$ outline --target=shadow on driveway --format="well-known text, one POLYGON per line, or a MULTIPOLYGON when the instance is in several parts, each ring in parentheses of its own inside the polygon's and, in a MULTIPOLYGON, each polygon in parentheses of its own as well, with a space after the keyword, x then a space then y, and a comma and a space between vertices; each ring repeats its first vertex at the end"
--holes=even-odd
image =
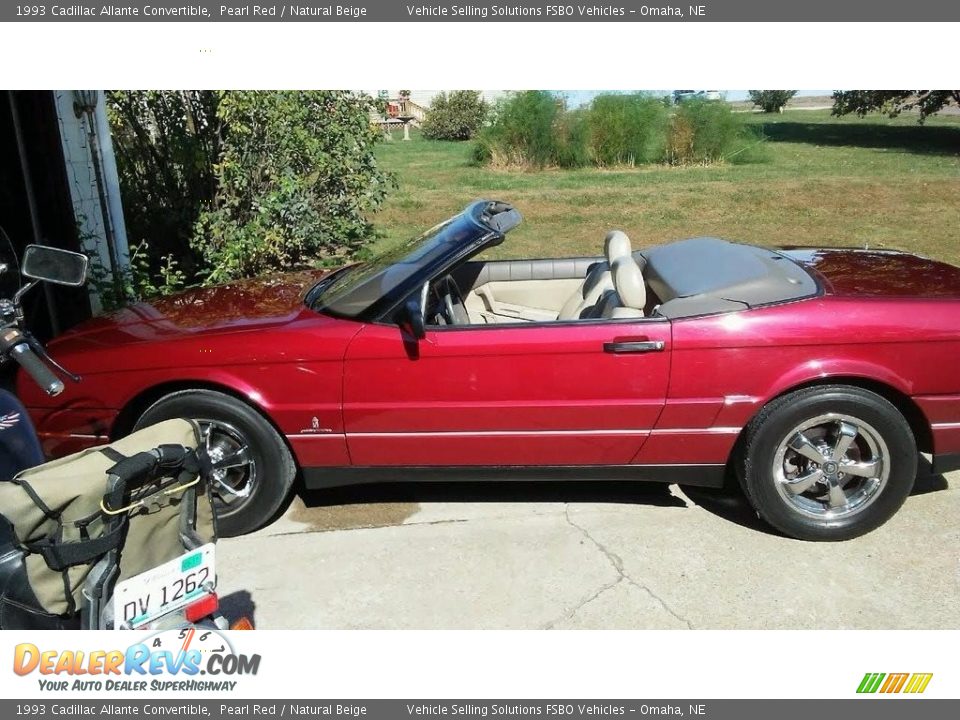
MULTIPOLYGON (((307 525, 314 531, 342 530, 400 525, 419 511, 421 503, 584 503, 645 505, 655 507, 687 508, 685 500, 672 493, 669 485, 654 483, 606 481, 503 481, 499 482, 406 482, 348 486, 316 490, 302 490, 290 514, 291 519, 307 525)), ((765 534, 781 534, 760 520, 736 484, 728 482, 727 488, 717 489, 682 486, 683 493, 698 506, 722 519, 765 534)), ((948 484, 943 475, 932 475, 930 463, 923 459, 912 496, 947 490, 948 484)))
MULTIPOLYGON (((738 487, 728 487, 721 489, 683 487, 683 492, 700 507, 723 519, 757 531, 772 535, 783 536, 780 532, 761 521, 738 487)), ((917 479, 909 497, 947 490, 949 485, 943 474, 933 475, 931 463, 924 458, 921 458, 917 479)))
POLYGON ((220 610, 231 624, 243 617, 247 617, 256 628, 256 604, 253 600, 251 594, 246 590, 240 590, 219 598, 220 610))
POLYGON ((289 516, 294 521, 306 524, 315 531, 392 526, 401 524, 419 511, 421 503, 604 503, 639 504, 663 507, 686 507, 686 502, 670 493, 669 486, 652 483, 589 481, 537 482, 505 481, 501 482, 410 482, 347 486, 316 490, 300 490, 300 503, 295 503, 289 516))

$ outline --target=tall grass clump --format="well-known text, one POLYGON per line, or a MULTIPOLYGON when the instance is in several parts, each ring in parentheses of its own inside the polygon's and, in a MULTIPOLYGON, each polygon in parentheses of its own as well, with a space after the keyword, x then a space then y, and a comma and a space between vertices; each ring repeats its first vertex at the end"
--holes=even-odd
POLYGON ((554 123, 555 140, 556 144, 552 164, 564 168, 578 168, 590 165, 592 160, 589 148, 590 123, 591 113, 585 108, 559 113, 554 123))
POLYGON ((642 93, 630 94, 607 94, 596 97, 590 107, 588 120, 589 132, 589 151, 594 163, 600 166, 633 165, 660 162, 664 155, 670 118, 667 108, 662 100, 642 93))
POLYGON ((694 99, 686 101, 678 107, 670 122, 665 159, 668 163, 678 165, 709 165, 727 161, 734 163, 758 162, 765 159, 763 136, 746 124, 743 117, 733 112, 730 106, 722 102, 694 99))
POLYGON ((546 90, 513 93, 496 105, 489 124, 479 132, 474 149, 474 160, 494 167, 536 169, 547 167, 576 168, 585 166, 610 167, 665 163, 677 165, 708 165, 726 162, 741 163, 765 160, 763 138, 723 101, 688 100, 674 110, 661 100, 641 93, 600 95, 586 108, 567 110, 556 96, 546 90))
POLYGON ((558 124, 561 108, 557 98, 549 91, 525 91, 512 94, 497 103, 493 109, 491 123, 480 131, 474 150, 475 160, 497 167, 532 167, 537 168, 557 164, 562 144, 562 129, 558 124))

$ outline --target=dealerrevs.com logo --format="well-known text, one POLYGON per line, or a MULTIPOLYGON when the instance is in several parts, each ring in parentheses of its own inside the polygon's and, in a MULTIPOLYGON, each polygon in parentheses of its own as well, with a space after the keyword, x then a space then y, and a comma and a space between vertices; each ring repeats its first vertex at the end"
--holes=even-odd
POLYGON ((259 671, 261 656, 241 654, 235 651, 229 639, 214 630, 188 627, 156 633, 122 650, 71 650, 43 649, 32 643, 19 643, 14 650, 14 672, 20 676, 38 675, 39 689, 46 691, 203 691, 233 691, 237 685, 239 676, 255 676, 259 671))
POLYGON ((857 689, 857 694, 871 694, 875 693, 892 694, 904 693, 909 694, 919 694, 924 692, 933 677, 932 673, 868 673, 864 675, 857 689))

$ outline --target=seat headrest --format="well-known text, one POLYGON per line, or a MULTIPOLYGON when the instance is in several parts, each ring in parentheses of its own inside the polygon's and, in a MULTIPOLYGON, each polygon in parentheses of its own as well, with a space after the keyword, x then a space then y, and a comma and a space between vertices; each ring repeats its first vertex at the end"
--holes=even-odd
POLYGON ((631 244, 628 236, 623 232, 619 230, 613 230, 606 235, 604 243, 604 252, 607 260, 611 267, 615 260, 621 257, 630 256, 632 252, 631 244))
POLYGON ((646 290, 641 269, 634 259, 630 255, 616 259, 612 266, 612 273, 614 286, 622 306, 642 311, 646 305, 646 290))

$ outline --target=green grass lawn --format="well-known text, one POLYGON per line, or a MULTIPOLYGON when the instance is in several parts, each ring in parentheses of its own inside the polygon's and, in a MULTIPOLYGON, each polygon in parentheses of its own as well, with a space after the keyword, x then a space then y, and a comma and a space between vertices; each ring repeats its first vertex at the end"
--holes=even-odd
POLYGON ((431 142, 420 138, 381 144, 377 153, 384 167, 394 172, 399 185, 373 219, 380 235, 376 247, 413 236, 462 209, 471 199, 492 198, 512 202, 526 219, 490 257, 540 257, 599 253, 605 232, 616 227, 627 231, 637 248, 685 237, 709 235, 759 244, 849 245, 905 249, 960 265, 960 115, 934 117, 918 127, 915 116, 831 119, 829 111, 797 110, 774 116, 750 114, 746 121, 764 126, 770 161, 759 164, 680 168, 657 166, 644 168, 555 170, 532 172, 491 170, 470 165, 470 143, 431 142))

